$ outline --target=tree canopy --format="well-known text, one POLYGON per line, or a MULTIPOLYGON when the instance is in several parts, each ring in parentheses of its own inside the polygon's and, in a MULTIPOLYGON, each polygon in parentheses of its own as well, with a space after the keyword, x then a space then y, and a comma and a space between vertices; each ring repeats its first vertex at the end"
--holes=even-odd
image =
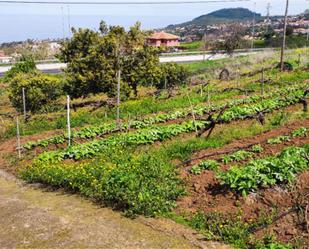
POLYGON ((131 89, 137 95, 137 90, 138 84, 145 85, 160 85, 163 71, 159 63, 159 49, 145 45, 145 40, 148 34, 147 32, 141 30, 141 24, 137 23, 127 31, 122 26, 113 26, 107 27, 106 23, 102 21, 99 27, 99 31, 95 31, 88 29, 72 29, 73 33, 73 37, 63 43, 59 57, 64 62, 68 64, 66 71, 67 83, 64 90, 74 98, 80 97, 84 97, 90 94, 95 94, 101 92, 107 93, 111 97, 115 96, 117 83, 117 72, 121 69, 122 90, 128 96, 131 89))

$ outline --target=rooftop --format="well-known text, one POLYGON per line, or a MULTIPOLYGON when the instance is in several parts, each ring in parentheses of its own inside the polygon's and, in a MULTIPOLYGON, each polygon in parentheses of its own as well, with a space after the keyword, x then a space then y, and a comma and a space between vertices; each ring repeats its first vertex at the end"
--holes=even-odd
POLYGON ((148 38, 150 39, 154 39, 158 40, 163 39, 168 39, 170 40, 175 39, 179 39, 181 38, 177 36, 172 34, 166 33, 162 31, 163 32, 158 32, 153 34, 148 38))

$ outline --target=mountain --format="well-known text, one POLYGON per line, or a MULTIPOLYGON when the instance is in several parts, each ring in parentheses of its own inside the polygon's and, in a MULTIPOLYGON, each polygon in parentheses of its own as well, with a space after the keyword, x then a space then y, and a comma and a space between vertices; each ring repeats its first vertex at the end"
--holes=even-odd
MULTIPOLYGON (((254 15, 254 12, 250 11, 249 9, 243 8, 230 8, 226 9, 221 9, 202 16, 196 18, 191 21, 184 23, 175 25, 171 25, 167 27, 170 28, 174 26, 175 27, 182 27, 190 25, 197 25, 201 26, 217 24, 229 22, 240 21, 252 20, 254 15)), ((261 14, 257 13, 255 13, 256 19, 257 20, 261 19, 261 14)))

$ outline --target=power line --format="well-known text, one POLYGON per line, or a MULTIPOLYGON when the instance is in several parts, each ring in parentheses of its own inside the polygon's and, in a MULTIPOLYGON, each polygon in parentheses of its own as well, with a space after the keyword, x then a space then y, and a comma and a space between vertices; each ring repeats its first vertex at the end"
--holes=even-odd
POLYGON ((95 1, 90 2, 80 1, 61 1, 57 2, 53 1, 33 1, 13 0, 11 1, 5 0, 4 1, 0 1, 0 3, 9 4, 36 4, 57 5, 63 5, 61 4, 70 5, 170 5, 191 4, 196 4, 217 3, 224 3, 245 2, 249 2, 252 0, 221 0, 191 1, 178 1, 180 2, 172 1, 168 1, 140 2, 136 1, 124 2, 125 1, 119 2, 115 2, 101 1, 103 2, 95 1))

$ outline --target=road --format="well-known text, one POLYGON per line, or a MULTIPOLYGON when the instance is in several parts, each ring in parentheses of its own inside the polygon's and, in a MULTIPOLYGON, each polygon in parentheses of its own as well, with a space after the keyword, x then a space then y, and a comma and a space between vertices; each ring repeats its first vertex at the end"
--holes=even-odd
MULTIPOLYGON (((49 73, 54 74, 60 73, 62 69, 66 68, 66 64, 62 63, 48 63, 46 64, 37 64, 37 69, 45 73, 49 73)), ((11 66, 1 66, 0 69, 0 77, 2 77, 5 73, 6 72, 10 70, 11 66)))
MULTIPOLYGON (((213 55, 209 53, 204 55, 200 54, 194 55, 182 55, 164 56, 160 57, 160 61, 161 63, 174 62, 181 63, 198 61, 209 60, 216 60, 226 58, 229 56, 225 54, 219 54, 213 55)), ((54 74, 61 73, 62 69, 66 68, 66 64, 62 63, 48 63, 46 64, 37 64, 37 69, 45 73, 49 73, 54 74)), ((0 69, 0 77, 3 77, 5 73, 6 72, 10 70, 11 66, 1 66, 0 69)), ((240 53, 236 53, 235 56, 240 56, 252 54, 256 53, 258 52, 242 52, 240 53)))

